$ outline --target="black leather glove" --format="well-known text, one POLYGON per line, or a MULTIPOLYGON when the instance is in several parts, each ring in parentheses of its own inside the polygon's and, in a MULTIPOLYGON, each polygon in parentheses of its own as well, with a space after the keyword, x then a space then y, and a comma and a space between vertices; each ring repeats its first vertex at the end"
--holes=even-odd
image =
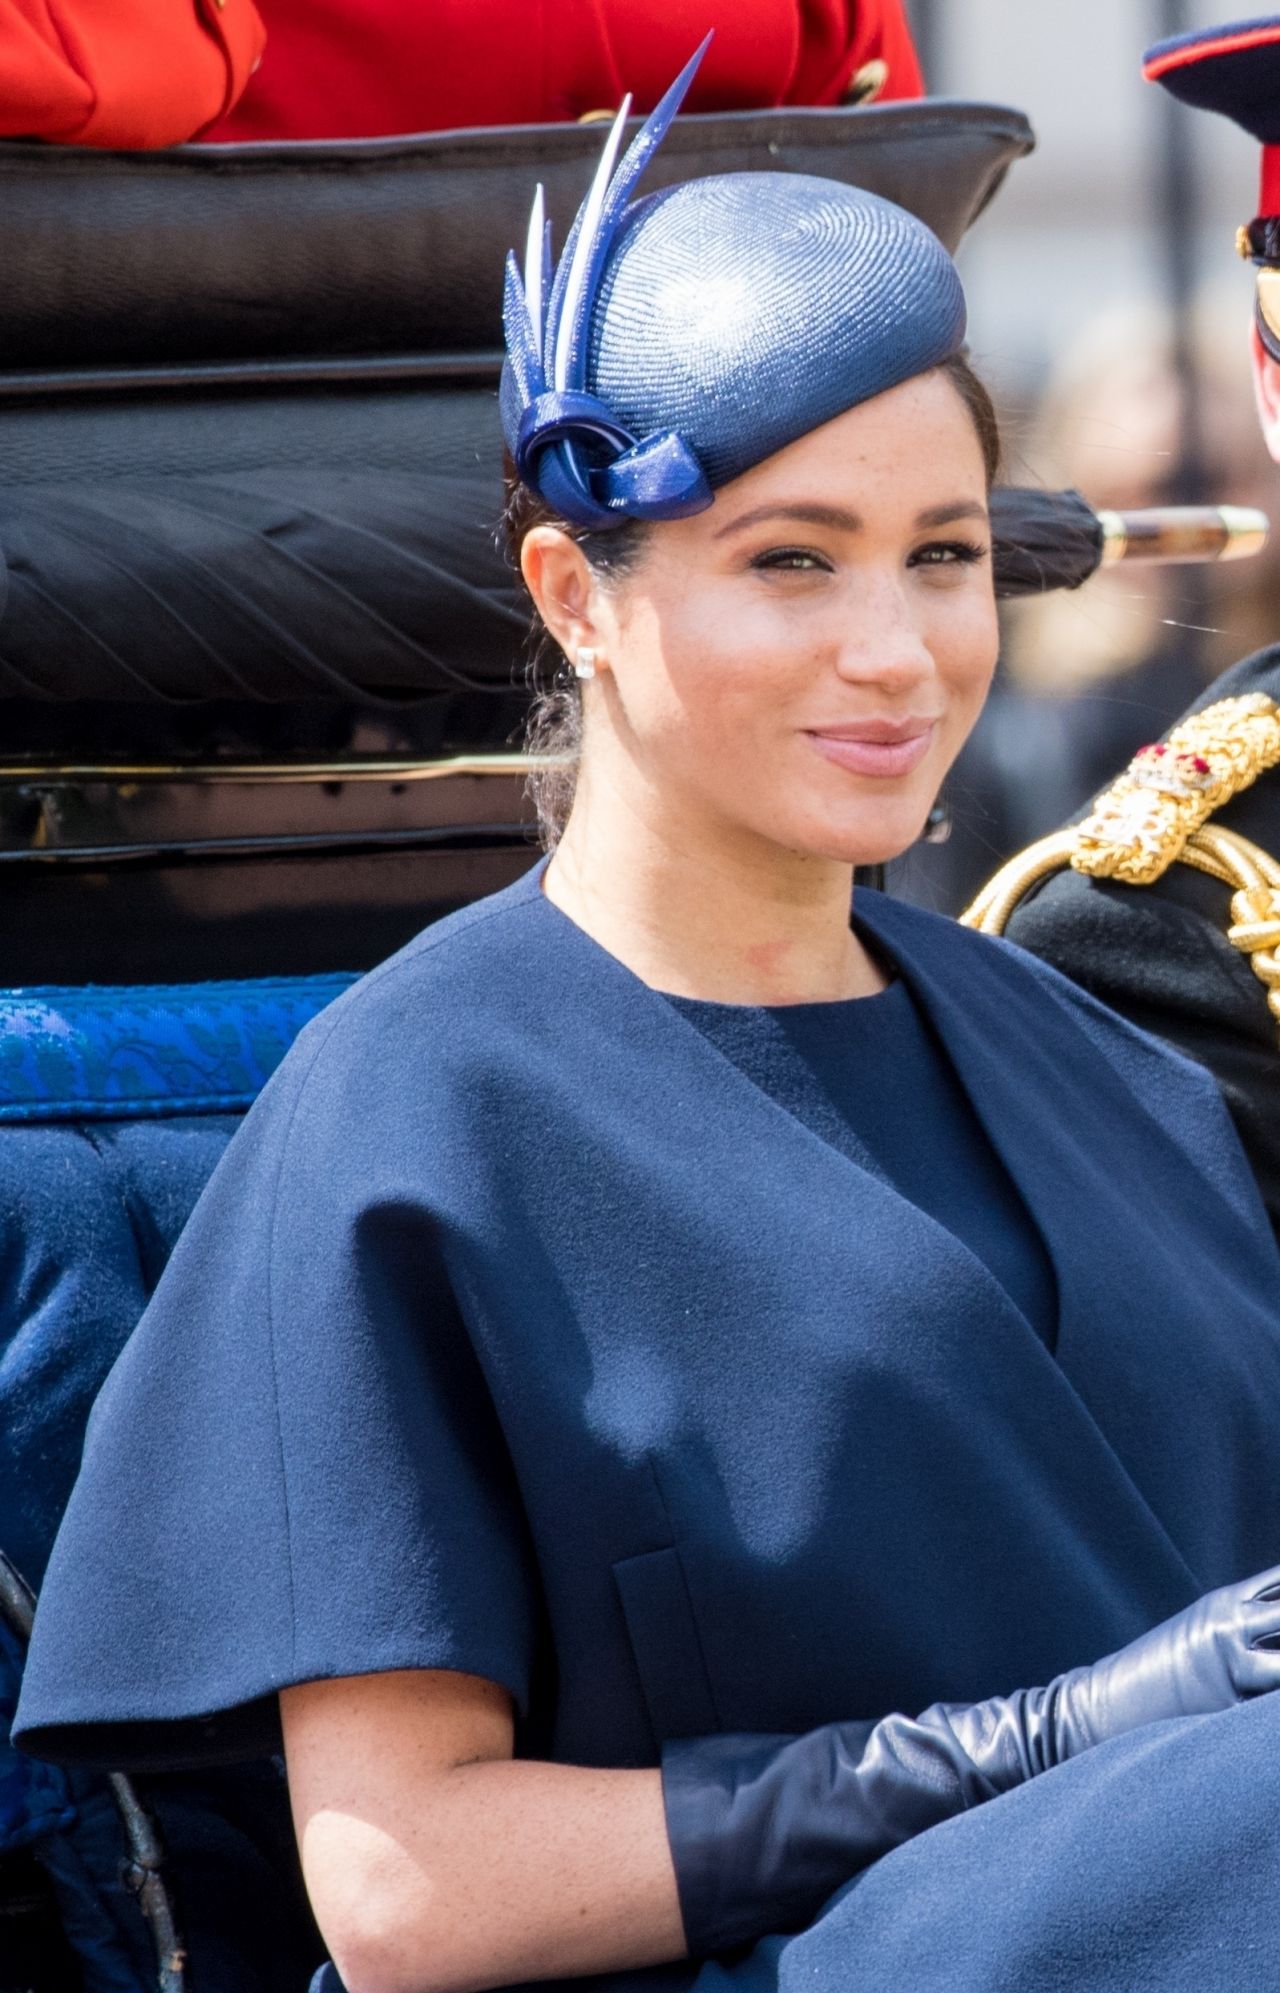
POLYGON ((1280 1685, 1280 1572, 1280 1568, 1215 1592, 1092 1667, 1071 1670, 1047 1686, 973 1704, 935 1705, 915 1720, 893 1714, 878 1722, 833 1723, 798 1737, 723 1735, 668 1743, 662 1758, 664 1805, 689 1953, 697 1958, 806 1923, 833 1891, 874 1860, 935 1823, 995 1796, 1103 1741, 1162 1719, 1213 1713, 1280 1685))

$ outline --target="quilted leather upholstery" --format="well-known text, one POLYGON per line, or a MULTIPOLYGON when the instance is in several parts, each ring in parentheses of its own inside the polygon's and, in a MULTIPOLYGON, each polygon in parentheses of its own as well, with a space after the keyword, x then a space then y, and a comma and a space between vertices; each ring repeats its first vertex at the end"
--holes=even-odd
MULTIPOLYGON (((0 151, 0 264, 6 279, 0 366, 6 369, 213 361, 309 352, 332 355, 499 348, 502 258, 522 238, 533 184, 542 179, 560 242, 589 182, 599 148, 598 129, 570 125, 496 128, 395 139, 178 149, 159 153, 112 153, 11 143, 0 151)), ((858 109, 718 113, 681 120, 648 184, 652 187, 710 173, 766 168, 844 179, 918 210, 952 248, 1033 137, 1021 113, 983 106, 925 102, 858 109)))

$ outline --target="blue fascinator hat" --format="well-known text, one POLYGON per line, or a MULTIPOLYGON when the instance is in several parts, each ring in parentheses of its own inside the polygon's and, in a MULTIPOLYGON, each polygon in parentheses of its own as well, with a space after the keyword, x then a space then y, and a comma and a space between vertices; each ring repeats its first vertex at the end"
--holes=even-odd
POLYGON ((534 199, 523 273, 509 254, 503 303, 507 356, 500 393, 504 435, 519 477, 568 522, 598 531, 636 520, 675 519, 708 508, 718 488, 834 416, 944 362, 962 348, 967 319, 960 280, 949 255, 924 222, 875 195, 822 177, 745 171, 693 180, 634 201, 630 197, 683 100, 711 37, 706 39, 617 164, 630 98, 624 101, 555 270, 540 186, 534 199))

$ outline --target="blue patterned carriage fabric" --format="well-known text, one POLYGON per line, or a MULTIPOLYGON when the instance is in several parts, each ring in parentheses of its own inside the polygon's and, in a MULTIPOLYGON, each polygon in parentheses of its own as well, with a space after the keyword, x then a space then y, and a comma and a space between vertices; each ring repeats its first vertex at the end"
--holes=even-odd
MULTIPOLYGON (((33 989, 0 992, 0 1431, 0 1547, 37 1588, 79 1460, 85 1421, 98 1388, 148 1300, 176 1239, 242 1114, 306 1023, 354 979, 335 975, 161 987, 33 989)), ((266 1764, 200 1778, 169 1780, 149 1795, 160 1820, 185 1933, 208 1993, 279 1993, 306 1985, 314 1941, 300 1891, 291 1910, 288 1879, 293 1859, 283 1782, 277 1768, 266 1764)), ((155 1959, 137 1904, 120 1885, 120 1826, 103 1778, 61 1772, 14 1754, 6 1742, 24 1658, 21 1643, 0 1624, 0 1857, 29 1846, 47 1873, 89 1993, 150 1993, 155 1959)), ((138 1666, 145 1669, 147 1629, 138 1628, 138 1666)))
POLYGON ((350 974, 171 986, 38 988, 0 992, 0 1123, 110 1121, 245 1111, 306 1022, 354 981, 350 974))

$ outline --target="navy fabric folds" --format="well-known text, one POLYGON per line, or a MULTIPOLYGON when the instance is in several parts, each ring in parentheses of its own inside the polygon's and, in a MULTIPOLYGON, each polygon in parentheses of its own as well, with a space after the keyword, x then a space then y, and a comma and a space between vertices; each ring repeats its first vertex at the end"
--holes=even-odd
MULTIPOLYGON (((1054 1353, 983 1264, 909 1200, 770 1097, 542 896, 537 873, 432 928, 309 1025, 231 1144, 99 1401, 45 1585, 17 1726, 22 1747, 67 1763, 178 1766, 253 1755, 277 1742, 276 1690, 288 1682, 398 1667, 450 1667, 491 1677, 514 1696, 521 1752, 585 1765, 654 1765, 663 1737, 705 1727, 778 1733, 1025 1687, 1110 1651, 1205 1591, 1274 1561, 1280 1529, 1280 1260, 1213 1083, 1016 949, 868 893, 858 895, 858 921, 912 990, 1043 1239, 1059 1293, 1054 1353), (689 1657, 690 1694, 674 1693, 661 1639, 668 1624, 689 1657), (150 1628, 145 1670, 132 1635, 150 1628)), ((941 1984, 963 1938, 975 1987, 1056 1985, 1025 1948, 1012 1978, 1000 1963, 1010 1919, 993 1911, 985 1951, 973 1891, 1001 1888, 1047 1930, 1107 1898, 1105 1809, 1124 1806, 1127 1834, 1163 1852, 1176 1819, 1211 1874, 1218 1813, 1194 1781, 1202 1762, 1173 1739, 1164 1783, 1147 1757, 1102 1752, 925 1836, 856 1883, 827 1924, 704 1971, 744 1989, 775 1985, 814 1961, 806 1986, 941 1984), (908 1859, 925 1935, 906 1934, 877 1878, 908 1859), (1062 1793, 1065 1854, 1055 1849, 1055 1789, 1062 1793), (899 1973, 909 1937, 923 1973, 899 1973)), ((1100 1926, 1075 1983, 1115 1990, 1149 1983, 1100 1926)), ((686 1988, 698 1964, 610 1978, 616 1988, 686 1988)), ((1247 1985, 1229 1941, 1208 1987, 1247 1985)), ((904 1104, 928 1139, 928 1101, 904 1104)))
POLYGON ((905 984, 898 980, 876 996, 839 1002, 769 1007, 739 1006, 671 998, 676 1007, 763 1090, 861 1166, 879 1173, 909 1201, 943 1225, 982 1261, 1051 1349, 1055 1341, 1057 1306, 1053 1270, 1040 1235, 971 1106, 950 1063, 905 984))
MULTIPOLYGON (((208 1114, 0 1128, 0 1544, 37 1587, 79 1463, 87 1414, 105 1375, 141 1314, 183 1225, 238 1122, 238 1115, 208 1114)), ((185 1938, 205 1993, 279 1993, 302 1986, 319 1947, 300 1883, 283 1777, 269 1764, 174 1779, 147 1795, 160 1814, 169 1881, 178 1892, 185 1938)), ((136 1901, 120 1881, 124 1844, 117 1808, 101 1777, 16 1757, 7 1739, 25 1656, 0 1627, 0 1850, 30 1843, 53 1889, 62 1923, 91 1993, 148 1993, 155 1983, 154 1945, 136 1901)), ((137 1624, 120 1630, 141 1668, 146 1666, 149 1630, 137 1624)), ((165 1448, 166 1434, 156 1430, 137 1436, 144 1455, 165 1448)))
MULTIPOLYGON (((0 1470, 2 1547, 33 1587, 39 1589, 56 1530, 79 1466, 86 1418, 100 1386, 143 1313, 174 1243, 237 1125, 238 1117, 211 1114, 96 1126, 13 1126, 0 1130, 0 1470)), ((158 1433, 142 1442, 149 1452, 159 1440, 158 1433)))

